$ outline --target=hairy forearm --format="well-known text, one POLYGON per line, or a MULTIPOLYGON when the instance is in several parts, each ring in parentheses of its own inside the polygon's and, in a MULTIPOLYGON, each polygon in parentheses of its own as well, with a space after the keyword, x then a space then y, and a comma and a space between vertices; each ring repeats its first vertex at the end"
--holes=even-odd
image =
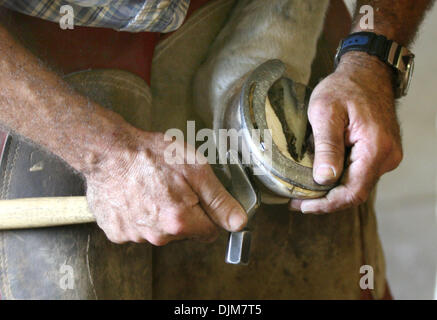
POLYGON ((59 76, 49 70, 35 57, 14 40, 8 32, 0 25, 0 124, 43 146, 65 160, 75 169, 85 174, 96 166, 104 156, 120 140, 118 136, 122 133, 127 125, 120 116, 103 108, 69 88, 59 76))
MULTIPOLYGON (((357 0, 356 9, 351 32, 369 31, 386 36, 388 39, 393 40, 404 46, 408 46, 412 42, 423 19, 427 10, 432 6, 434 0, 399 0, 395 1, 391 0, 357 0), (361 29, 361 21, 368 12, 360 13, 360 8, 365 5, 370 5, 373 9, 373 29, 361 29)), ((359 51, 353 51, 343 55, 338 69, 351 68, 358 68, 364 72, 371 71, 372 75, 368 78, 380 83, 381 87, 391 88, 394 80, 394 76, 393 69, 376 57, 359 51)), ((390 89, 385 91, 393 98, 393 92, 389 93, 390 89)))
POLYGON ((434 0, 358 0, 357 2, 352 31, 354 32, 363 31, 372 31, 378 34, 384 35, 389 39, 393 40, 404 46, 408 46, 413 41, 419 26, 423 19, 427 10, 432 6, 434 0), (373 8, 374 18, 374 30, 362 30, 360 27, 360 20, 363 15, 359 12, 362 5, 369 5, 373 8))

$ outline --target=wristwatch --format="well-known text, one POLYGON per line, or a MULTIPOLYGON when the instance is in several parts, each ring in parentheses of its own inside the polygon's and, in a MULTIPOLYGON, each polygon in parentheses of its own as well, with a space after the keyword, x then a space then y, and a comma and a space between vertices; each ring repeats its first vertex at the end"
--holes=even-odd
POLYGON ((342 55, 350 51, 361 51, 376 56, 382 61, 386 63, 394 69, 396 78, 395 87, 395 93, 396 99, 406 95, 408 91, 412 77, 414 66, 414 59, 415 55, 406 48, 392 40, 388 40, 385 36, 376 34, 372 32, 358 32, 350 35, 340 42, 335 58, 335 66, 337 66, 342 55))

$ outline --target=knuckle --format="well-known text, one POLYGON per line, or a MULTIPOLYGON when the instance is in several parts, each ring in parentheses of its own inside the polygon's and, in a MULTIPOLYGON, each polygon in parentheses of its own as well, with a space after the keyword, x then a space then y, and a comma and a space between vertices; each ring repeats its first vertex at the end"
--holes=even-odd
POLYGON ((163 246, 169 243, 169 240, 165 237, 161 235, 150 235, 146 238, 148 242, 155 246, 163 246))
POLYGON ((114 243, 119 244, 125 243, 129 240, 127 238, 120 228, 116 225, 112 225, 108 226, 104 226, 102 229, 104 232, 108 240, 114 243))
POLYGON ((395 165, 395 167, 399 166, 403 159, 403 152, 402 148, 396 148, 394 152, 392 153, 393 161, 395 165))
POLYGON ((188 194, 184 196, 183 195, 183 200, 187 207, 192 207, 199 203, 200 199, 199 199, 198 195, 193 192, 193 193, 188 194))
POLYGON ((188 214, 188 208, 183 205, 178 205, 168 209, 168 215, 165 220, 166 220, 165 226, 163 228, 165 232, 171 235, 178 236, 184 235, 187 231, 187 222, 186 222, 188 214))
POLYGON ((362 204, 368 199, 369 193, 367 190, 363 189, 359 190, 358 191, 349 193, 348 199, 348 203, 349 203, 354 206, 357 206, 362 204))
POLYGON ((177 172, 172 178, 172 180, 173 184, 178 185, 184 185, 185 183, 185 179, 183 175, 179 172, 177 172))
POLYGON ((336 114, 336 109, 332 106, 334 105, 329 102, 329 100, 321 98, 317 98, 319 99, 312 101, 311 105, 309 108, 308 116, 310 121, 325 119, 330 119, 334 118, 336 114))
POLYGON ((144 241, 145 240, 139 237, 135 237, 131 239, 132 242, 137 243, 143 243, 144 241))
POLYGON ((320 137, 318 142, 315 144, 316 152, 317 153, 321 155, 334 155, 334 156, 343 154, 344 150, 343 151, 343 146, 341 146, 329 140, 324 137, 320 137))
POLYGON ((327 97, 319 98, 311 102, 313 103, 309 106, 308 115, 309 120, 314 126, 313 121, 316 125, 318 120, 324 122, 329 121, 333 125, 340 126, 345 124, 346 116, 343 110, 340 106, 340 104, 331 98, 327 97))
POLYGON ((176 205, 169 209, 168 208, 168 212, 170 219, 177 221, 182 221, 184 216, 186 215, 187 209, 185 206, 181 205, 176 205))
POLYGON ((182 219, 178 219, 175 218, 171 219, 167 226, 166 225, 165 231, 170 234, 176 236, 180 236, 185 234, 187 230, 187 229, 186 225, 182 219))
POLYGON ((403 152, 401 144, 397 142, 395 138, 392 135, 384 133, 379 135, 378 144, 378 149, 379 155, 383 158, 387 158, 389 164, 389 169, 392 170, 396 168, 401 162, 403 158, 403 152))
POLYGON ((386 154, 390 154, 392 151, 394 147, 394 143, 393 138, 386 134, 382 134, 379 138, 378 148, 381 153, 386 154))
POLYGON ((386 164, 385 171, 383 172, 388 172, 393 170, 397 168, 400 164, 403 158, 403 153, 401 148, 395 148, 390 154, 389 160, 388 160, 386 164))
POLYGON ((127 242, 127 239, 120 235, 110 234, 112 233, 106 233, 108 240, 116 244, 122 244, 127 242))

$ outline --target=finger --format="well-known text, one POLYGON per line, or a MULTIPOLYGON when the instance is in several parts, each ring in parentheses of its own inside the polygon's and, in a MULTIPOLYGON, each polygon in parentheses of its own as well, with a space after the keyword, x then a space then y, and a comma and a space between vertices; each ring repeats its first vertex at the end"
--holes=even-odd
POLYGON ((122 244, 130 241, 126 226, 123 217, 110 207, 106 208, 103 208, 99 206, 92 206, 93 214, 97 217, 96 222, 100 229, 102 229, 106 236, 108 240, 114 243, 118 244, 122 244), (106 214, 102 214, 103 211, 106 214))
POLYGON ((289 210, 292 211, 297 212, 301 212, 301 205, 303 200, 299 199, 291 199, 289 202, 289 210))
POLYGON ((187 238, 203 242, 211 242, 216 240, 219 234, 219 230, 217 226, 210 218, 199 204, 193 208, 193 219, 190 220, 194 223, 191 225, 186 226, 190 235, 185 238, 187 238))
POLYGON ((359 205, 367 200, 368 196, 376 183, 378 179, 378 162, 376 156, 371 156, 362 142, 358 142, 351 151, 351 163, 345 174, 341 185, 331 190, 324 198, 318 199, 306 200, 302 201, 300 209, 304 213, 326 213, 340 210, 359 205))
POLYGON ((209 216, 216 224, 229 231, 238 231, 242 229, 247 222, 247 215, 237 200, 236 200, 229 194, 215 175, 209 165, 200 166, 195 166, 188 169, 186 173, 186 177, 191 186, 198 196, 202 207, 209 216))
POLYGON ((172 238, 173 240, 190 239, 194 239, 204 241, 210 241, 216 239, 218 232, 217 226, 212 221, 198 203, 195 207, 185 209, 181 212, 174 216, 169 215, 165 230, 172 238))
POLYGON ((330 104, 322 99, 311 100, 309 107, 309 118, 312 128, 314 137, 315 151, 315 155, 313 167, 313 175, 316 182, 322 185, 331 184, 338 180, 342 172, 343 168, 345 148, 344 145, 344 137, 345 125, 344 121, 335 110, 335 106, 330 104))
POLYGON ((218 231, 217 227, 214 223, 199 205, 199 198, 182 175, 174 175, 170 184, 168 194, 160 194, 160 199, 156 199, 155 203, 159 203, 159 205, 152 205, 148 199, 143 199, 144 205, 140 207, 141 213, 132 217, 134 223, 138 232, 139 232, 152 243, 168 242, 176 240, 189 239, 197 239, 206 241, 210 241, 216 238, 218 231), (147 219, 151 216, 157 217, 157 219, 147 219))

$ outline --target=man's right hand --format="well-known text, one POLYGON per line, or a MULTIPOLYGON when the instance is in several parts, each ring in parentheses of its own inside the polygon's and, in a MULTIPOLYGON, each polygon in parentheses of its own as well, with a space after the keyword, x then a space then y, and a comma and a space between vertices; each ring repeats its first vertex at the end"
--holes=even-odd
MULTIPOLYGON (((164 151, 171 142, 166 142, 162 133, 144 132, 131 127, 130 132, 116 148, 112 148, 95 167, 92 171, 86 174, 87 182, 87 197, 89 205, 95 216, 98 224, 105 232, 109 240, 116 243, 147 241, 155 245, 164 245, 173 240, 192 239, 203 241, 214 241, 218 234, 218 226, 230 231, 238 231, 247 223, 247 216, 241 206, 224 188, 208 164, 167 164, 164 157, 164 151)), ((192 148, 188 148, 188 152, 195 152, 192 148)))
MULTIPOLYGON (((212 240, 218 235, 218 226, 233 232, 241 229, 247 221, 247 216, 237 201, 230 196, 217 178, 208 164, 190 165, 186 164, 174 165, 166 163, 163 153, 171 142, 165 141, 164 134, 144 132, 129 125, 117 114, 104 108, 69 88, 60 77, 46 68, 41 62, 18 43, 7 30, 0 26, 0 64, 2 68, 0 74, 0 124, 26 137, 62 158, 75 169, 83 173, 87 180, 87 196, 90 208, 94 212, 97 222, 111 240, 118 243, 130 241, 140 242, 148 241, 156 245, 163 245, 173 240, 185 239, 212 240)), ((195 152, 191 147, 188 152, 195 152)))

